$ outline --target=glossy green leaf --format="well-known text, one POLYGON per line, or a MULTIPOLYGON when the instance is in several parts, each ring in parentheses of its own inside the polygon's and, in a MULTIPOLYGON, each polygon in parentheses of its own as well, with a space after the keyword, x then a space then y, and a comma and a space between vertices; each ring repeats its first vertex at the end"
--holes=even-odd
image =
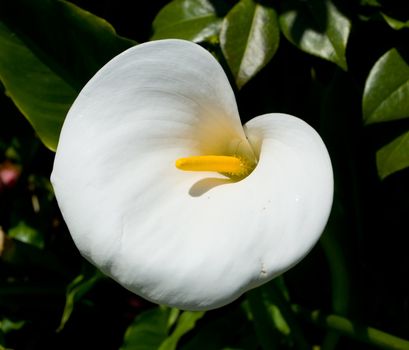
POLYGON ((376 155, 376 159, 379 177, 382 179, 393 173, 403 169, 409 167, 409 132, 406 132, 379 150, 376 155))
POLYGON ((263 349, 269 349, 274 347, 279 347, 280 336, 283 335, 288 338, 291 337, 297 345, 297 349, 310 349, 302 329, 291 308, 283 278, 278 278, 267 284, 247 292, 247 297, 249 309, 249 315, 253 321, 256 332, 263 349))
MULTIPOLYGON (((272 321, 272 323, 277 330, 284 335, 287 336, 290 334, 290 329, 281 312, 279 308, 271 297, 270 287, 260 288, 255 294, 259 296, 260 301, 262 301, 264 310, 269 315, 268 319, 272 321)), ((249 320, 254 320, 254 316, 252 313, 252 305, 254 308, 254 303, 252 303, 251 296, 248 297, 246 301, 242 304, 245 311, 249 320)), ((281 278, 275 280, 276 284, 280 284, 281 288, 287 293, 284 283, 281 278)))
POLYGON ((17 240, 34 246, 41 249, 44 247, 44 236, 37 230, 22 221, 15 226, 11 228, 8 232, 8 236, 17 240))
POLYGON ((121 350, 175 350, 181 337, 193 329, 197 321, 204 316, 205 312, 196 312, 186 311, 181 313, 178 309, 160 306, 144 312, 137 316, 133 322, 128 328, 125 334, 121 350), (170 332, 171 328, 174 331, 170 332))
POLYGON ((0 22, 0 79, 5 86, 7 95, 12 99, 21 112, 29 121, 47 147, 55 151, 61 126, 68 110, 77 95, 77 91, 66 81, 58 75, 54 73, 52 69, 41 61, 18 37, 17 34, 0 22))
POLYGON ((166 339, 168 332, 168 325, 170 313, 170 309, 166 307, 157 307, 146 311, 137 316, 133 322, 128 328, 125 334, 123 343, 120 349, 123 350, 158 350, 163 341, 166 339))
POLYGON ((83 268, 83 272, 79 275, 68 285, 66 293, 66 301, 58 331, 62 330, 69 319, 74 309, 75 304, 87 293, 92 289, 98 281, 105 277, 103 274, 92 266, 90 264, 86 263, 83 268))
POLYGON ((248 314, 254 326, 255 331, 257 335, 258 340, 263 350, 274 349, 278 348, 281 338, 278 332, 275 324, 268 309, 269 302, 266 298, 266 295, 259 287, 248 292, 247 293, 248 308, 249 312, 248 314))
POLYGON ((177 323, 175 328, 171 335, 167 338, 164 341, 159 348, 159 350, 176 350, 177 344, 181 337, 187 333, 194 328, 196 322, 204 316, 205 312, 200 312, 184 311, 180 316, 177 323))
POLYGON ((0 2, 0 79, 8 95, 32 125, 42 140, 48 148, 55 150, 58 141, 59 133, 67 111, 81 88, 98 69, 111 58, 132 45, 132 41, 119 37, 107 22, 68 2, 51 0, 15 0, 0 2))
POLYGON ((203 321, 200 327, 196 327, 194 334, 185 343, 179 350, 226 350, 228 349, 257 350, 259 346, 251 321, 249 321, 245 312, 241 306, 225 309, 223 313, 212 319, 203 321))
POLYGON ((383 55, 375 64, 371 70, 367 79, 365 86, 363 98, 363 110, 364 120, 366 124, 395 120, 409 117, 409 66, 407 62, 395 48, 393 48, 383 55))
POLYGON ((404 22, 399 20, 395 18, 393 18, 383 13, 381 13, 382 17, 384 18, 386 22, 392 29, 396 30, 400 30, 404 28, 409 28, 409 20, 408 20, 404 22))
POLYGON ((220 29, 221 20, 217 15, 213 2, 208 0, 174 0, 164 7, 157 15, 153 23, 153 33, 152 40, 171 38, 176 38, 188 40, 196 42, 201 42, 213 36, 217 35, 220 29))
POLYGON ((283 33, 288 40, 307 53, 317 56, 335 63, 343 69, 347 70, 347 64, 345 54, 347 43, 351 28, 351 24, 349 20, 334 4, 331 0, 312 0, 308 1, 294 0, 289 0, 284 2, 284 10, 279 19, 280 25, 283 33))
POLYGON ((261 4, 253 0, 242 0, 232 8, 223 21, 220 37, 220 42, 223 53, 234 77, 237 85, 240 89, 245 84, 267 64, 274 55, 279 45, 279 30, 276 12, 273 8, 261 4))

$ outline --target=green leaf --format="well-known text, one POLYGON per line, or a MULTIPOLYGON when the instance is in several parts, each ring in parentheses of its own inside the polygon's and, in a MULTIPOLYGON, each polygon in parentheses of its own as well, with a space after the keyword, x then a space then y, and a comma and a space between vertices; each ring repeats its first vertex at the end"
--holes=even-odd
POLYGON ((28 225, 22 221, 8 231, 8 236, 17 240, 34 246, 41 249, 44 248, 44 237, 39 231, 28 225))
POLYGON ((173 308, 171 309, 165 306, 160 306, 144 312, 137 316, 133 322, 128 328, 125 334, 121 350, 175 350, 178 342, 182 336, 194 328, 196 322, 206 313, 202 312, 194 312, 186 311, 180 314, 180 310, 173 308), (174 327, 173 331, 169 336, 169 331, 174 327))
POLYGON ((360 0, 360 4, 363 6, 382 7, 380 6, 382 6, 379 1, 380 0, 360 0))
POLYGON ((268 300, 266 299, 265 294, 260 288, 256 288, 247 292, 247 298, 251 319, 253 323, 257 336, 259 342, 263 350, 274 349, 278 349, 281 337, 277 331, 274 321, 271 317, 271 315, 268 310, 267 304, 268 300))
POLYGON ((8 95, 32 125, 46 146, 52 150, 56 149, 60 130, 66 114, 80 89, 100 67, 115 55, 134 44, 132 41, 119 37, 106 21, 68 2, 52 0, 16 0, 0 2, 0 79, 8 95))
MULTIPOLYGON (((17 267, 25 267, 29 266, 32 268, 39 268, 54 272, 61 273, 64 268, 61 262, 53 252, 40 250, 35 245, 23 243, 16 239, 6 239, 4 248, 2 245, 1 259, 2 261, 17 267)), ((0 237, 2 232, 0 229, 0 237)))
POLYGON ((274 347, 280 348, 276 341, 279 341, 281 332, 287 339, 291 337, 296 344, 298 349, 309 349, 310 347, 296 318, 292 310, 288 298, 287 291, 282 277, 274 280, 268 284, 262 286, 247 292, 247 298, 250 312, 258 337, 263 348, 268 349, 274 347))
POLYGON ((245 84, 267 64, 273 57, 279 45, 279 30, 276 12, 273 8, 265 6, 253 0, 242 0, 232 8, 223 21, 220 37, 220 42, 223 53, 234 77, 237 85, 240 89, 245 84))
MULTIPOLYGON (((253 294, 259 295, 260 301, 263 301, 265 311, 269 315, 268 319, 272 321, 276 329, 281 333, 287 337, 290 333, 290 329, 282 314, 280 310, 266 291, 268 288, 259 288, 257 292, 253 292, 253 294)), ((247 316, 250 320, 254 321, 254 317, 252 313, 251 304, 254 309, 254 302, 252 303, 251 299, 251 295, 242 304, 243 308, 246 312, 247 316)), ((277 284, 281 283, 283 291, 285 288, 284 281, 280 278, 275 281, 277 284)), ((285 290, 286 294, 288 292, 285 290)))
POLYGON ((12 320, 6 318, 2 318, 1 320, 0 318, 0 350, 8 350, 6 349, 8 348, 4 347, 5 343, 5 339, 4 338, 5 334, 10 333, 8 332, 19 330, 25 325, 26 321, 20 320, 22 321, 10 321, 12 320))
POLYGON ((409 167, 409 132, 406 132, 379 150, 376 155, 376 159, 379 177, 382 179, 393 173, 403 169, 409 167))
POLYGON ((6 318, 2 318, 0 321, 0 330, 5 334, 6 334, 12 331, 19 330, 26 324, 26 321, 22 320, 18 321, 11 321, 11 320, 6 318))
POLYGON ((172 308, 171 310, 170 308, 170 312, 169 314, 167 328, 168 330, 171 329, 176 322, 179 316, 181 311, 180 310, 176 308, 172 308))
POLYGON ((308 1, 294 0, 289 0, 284 3, 284 12, 280 15, 279 20, 283 33, 287 39, 303 51, 330 61, 335 63, 343 69, 347 71, 347 64, 345 54, 347 43, 351 28, 351 24, 348 18, 339 11, 332 1, 328 0, 312 0, 308 1))
POLYGON ((88 293, 95 284, 105 276, 98 270, 92 266, 90 264, 86 263, 83 268, 83 272, 79 275, 68 285, 66 293, 66 300, 64 309, 60 324, 57 331, 61 331, 64 327, 66 323, 69 319, 73 311, 75 304, 87 293, 88 293))
POLYGON ((63 121, 68 110, 77 95, 77 91, 63 79, 52 71, 50 67, 46 65, 18 38, 17 34, 0 22, 0 78, 7 90, 6 93, 14 102, 21 112, 28 120, 36 131, 46 146, 51 149, 55 150, 63 121))
POLYGON ((404 22, 391 17, 381 12, 382 17, 383 17, 386 22, 392 29, 396 30, 400 30, 404 28, 409 28, 409 20, 408 20, 404 22))
POLYGON ((409 65, 397 50, 394 48, 384 54, 375 64, 371 70, 365 84, 363 99, 363 114, 365 123, 369 124, 400 119, 409 117, 409 65))
POLYGON ((154 20, 153 25, 153 33, 152 40, 171 38, 175 38, 188 40, 196 42, 201 42, 213 36, 217 35, 220 29, 221 20, 217 15, 215 7, 210 0, 175 0, 163 7, 154 20))
POLYGON ((178 342, 183 335, 184 335, 194 328, 196 322, 204 316, 205 312, 198 312, 186 311, 181 314, 178 320, 176 327, 172 334, 166 339, 164 341, 159 348, 159 350, 175 350, 178 342))
POLYGON ((123 343, 120 349, 123 350, 158 350, 162 342, 166 339, 168 331, 168 325, 170 313, 170 309, 166 307, 157 307, 144 312, 137 316, 133 322, 126 331, 123 343))
POLYGON ((202 323, 180 349, 183 350, 225 350, 230 349, 255 350, 259 348, 256 336, 251 321, 249 321, 241 305, 237 305, 226 309, 222 313, 217 316, 203 321, 202 323))

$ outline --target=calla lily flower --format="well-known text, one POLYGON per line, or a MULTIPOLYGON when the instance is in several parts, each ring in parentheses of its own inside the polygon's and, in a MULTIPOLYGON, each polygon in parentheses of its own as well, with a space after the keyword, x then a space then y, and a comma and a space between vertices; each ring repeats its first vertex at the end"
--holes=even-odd
POLYGON ((319 238, 326 224, 332 203, 333 181, 331 162, 325 146, 316 131, 300 119, 286 114, 268 114, 256 117, 242 127, 234 94, 222 68, 209 52, 195 44, 180 40, 163 40, 141 44, 122 53, 109 62, 87 83, 70 109, 62 129, 55 159, 52 180, 58 202, 73 239, 83 256, 126 288, 151 301, 189 310, 204 310, 220 307, 234 300, 247 291, 273 279, 300 261, 312 248, 319 238))

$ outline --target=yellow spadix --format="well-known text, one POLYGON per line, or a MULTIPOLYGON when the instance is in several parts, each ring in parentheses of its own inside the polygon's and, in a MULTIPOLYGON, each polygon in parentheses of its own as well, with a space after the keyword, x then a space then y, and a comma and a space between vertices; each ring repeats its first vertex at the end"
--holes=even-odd
POLYGON ((229 176, 242 178, 246 176, 253 170, 254 166, 252 166, 247 162, 241 158, 234 156, 206 155, 202 156, 194 156, 183 158, 177 159, 175 164, 178 169, 186 171, 204 171, 217 172, 225 174, 229 176))

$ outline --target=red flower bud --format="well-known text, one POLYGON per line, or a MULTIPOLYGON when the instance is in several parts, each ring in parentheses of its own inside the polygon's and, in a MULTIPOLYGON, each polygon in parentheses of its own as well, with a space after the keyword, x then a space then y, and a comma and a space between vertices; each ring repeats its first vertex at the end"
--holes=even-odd
POLYGON ((5 161, 4 163, 0 164, 0 191, 7 188, 12 188, 16 183, 17 182, 21 172, 20 167, 14 164, 9 161, 5 161))

